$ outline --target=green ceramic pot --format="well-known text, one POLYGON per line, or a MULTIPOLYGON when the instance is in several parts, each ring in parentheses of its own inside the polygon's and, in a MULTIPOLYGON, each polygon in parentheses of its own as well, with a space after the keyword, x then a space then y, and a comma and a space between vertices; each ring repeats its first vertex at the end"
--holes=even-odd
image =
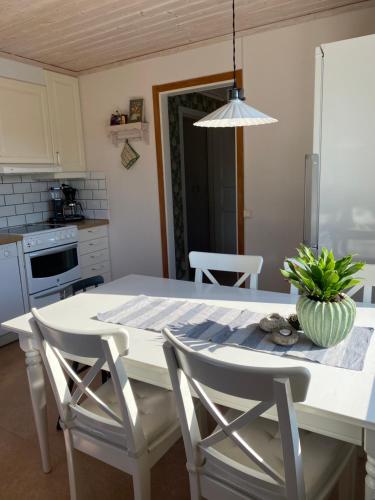
POLYGON ((305 296, 300 297, 296 306, 297 314, 300 324, 306 336, 310 338, 314 344, 323 347, 328 347, 336 345, 344 339, 349 333, 353 326, 356 313, 356 306, 354 301, 345 294, 343 300, 339 302, 321 302, 312 300, 305 296))

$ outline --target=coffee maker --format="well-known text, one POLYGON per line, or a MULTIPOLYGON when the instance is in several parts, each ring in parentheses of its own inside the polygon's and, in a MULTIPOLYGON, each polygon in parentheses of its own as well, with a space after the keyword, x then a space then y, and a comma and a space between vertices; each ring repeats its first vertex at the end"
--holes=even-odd
POLYGON ((75 199, 77 190, 74 188, 66 184, 62 184, 60 187, 50 188, 51 200, 53 211, 53 216, 52 218, 53 222, 66 222, 83 220, 84 218, 82 206, 80 202, 75 199))

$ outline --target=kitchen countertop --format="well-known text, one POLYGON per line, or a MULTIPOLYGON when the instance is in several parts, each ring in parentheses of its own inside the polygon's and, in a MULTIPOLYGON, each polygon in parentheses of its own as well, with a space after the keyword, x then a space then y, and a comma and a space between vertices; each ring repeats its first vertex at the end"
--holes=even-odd
POLYGON ((23 236, 20 234, 9 234, 3 233, 5 234, 0 234, 0 245, 4 245, 7 244, 14 243, 23 239, 23 236))
MULTIPOLYGON (((76 221, 64 224, 63 225, 69 226, 73 225, 77 226, 78 230, 91 228, 109 224, 109 220, 105 219, 85 219, 81 221, 76 221)), ((7 244, 14 243, 23 239, 23 235, 15 233, 7 234, 9 233, 2 233, 0 228, 0 245, 3 245, 7 244)))
POLYGON ((73 225, 77 226, 78 230, 91 228, 109 224, 109 220, 107 219, 83 219, 85 220, 77 221, 73 221, 69 223, 63 224, 64 225, 73 225))

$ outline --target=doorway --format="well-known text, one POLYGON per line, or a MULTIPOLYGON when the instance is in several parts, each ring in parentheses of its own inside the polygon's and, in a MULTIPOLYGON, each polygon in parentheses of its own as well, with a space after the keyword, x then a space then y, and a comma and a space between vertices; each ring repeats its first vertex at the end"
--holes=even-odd
POLYGON ((190 251, 200 251, 222 253, 237 253, 236 206, 236 143, 235 130, 231 128, 219 129, 196 127, 194 123, 214 109, 223 105, 226 100, 227 88, 222 88, 207 92, 197 92, 178 94, 168 98, 171 185, 173 208, 173 221, 175 269, 175 278, 191 280, 195 277, 189 266, 188 256, 190 251))
MULTIPOLYGON (((226 103, 227 88, 232 84, 232 73, 224 73, 189 80, 154 86, 153 93, 158 174, 161 236, 163 264, 163 276, 181 279, 192 279, 188 264, 188 254, 192 250, 242 254, 244 250, 243 205, 243 128, 229 128, 217 129, 194 127, 194 122, 226 103)), ((237 81, 242 82, 242 71, 237 70, 237 81)))

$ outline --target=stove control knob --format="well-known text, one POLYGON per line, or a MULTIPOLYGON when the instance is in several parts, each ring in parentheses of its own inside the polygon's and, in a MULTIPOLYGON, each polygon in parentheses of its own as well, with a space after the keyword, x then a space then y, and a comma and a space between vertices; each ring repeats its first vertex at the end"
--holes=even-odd
POLYGON ((38 245, 42 244, 42 240, 38 239, 37 242, 38 245))
POLYGON ((36 243, 35 240, 30 240, 30 244, 31 246, 35 246, 36 243))
POLYGON ((4 257, 8 257, 10 254, 10 252, 6 250, 4 252, 4 257))

